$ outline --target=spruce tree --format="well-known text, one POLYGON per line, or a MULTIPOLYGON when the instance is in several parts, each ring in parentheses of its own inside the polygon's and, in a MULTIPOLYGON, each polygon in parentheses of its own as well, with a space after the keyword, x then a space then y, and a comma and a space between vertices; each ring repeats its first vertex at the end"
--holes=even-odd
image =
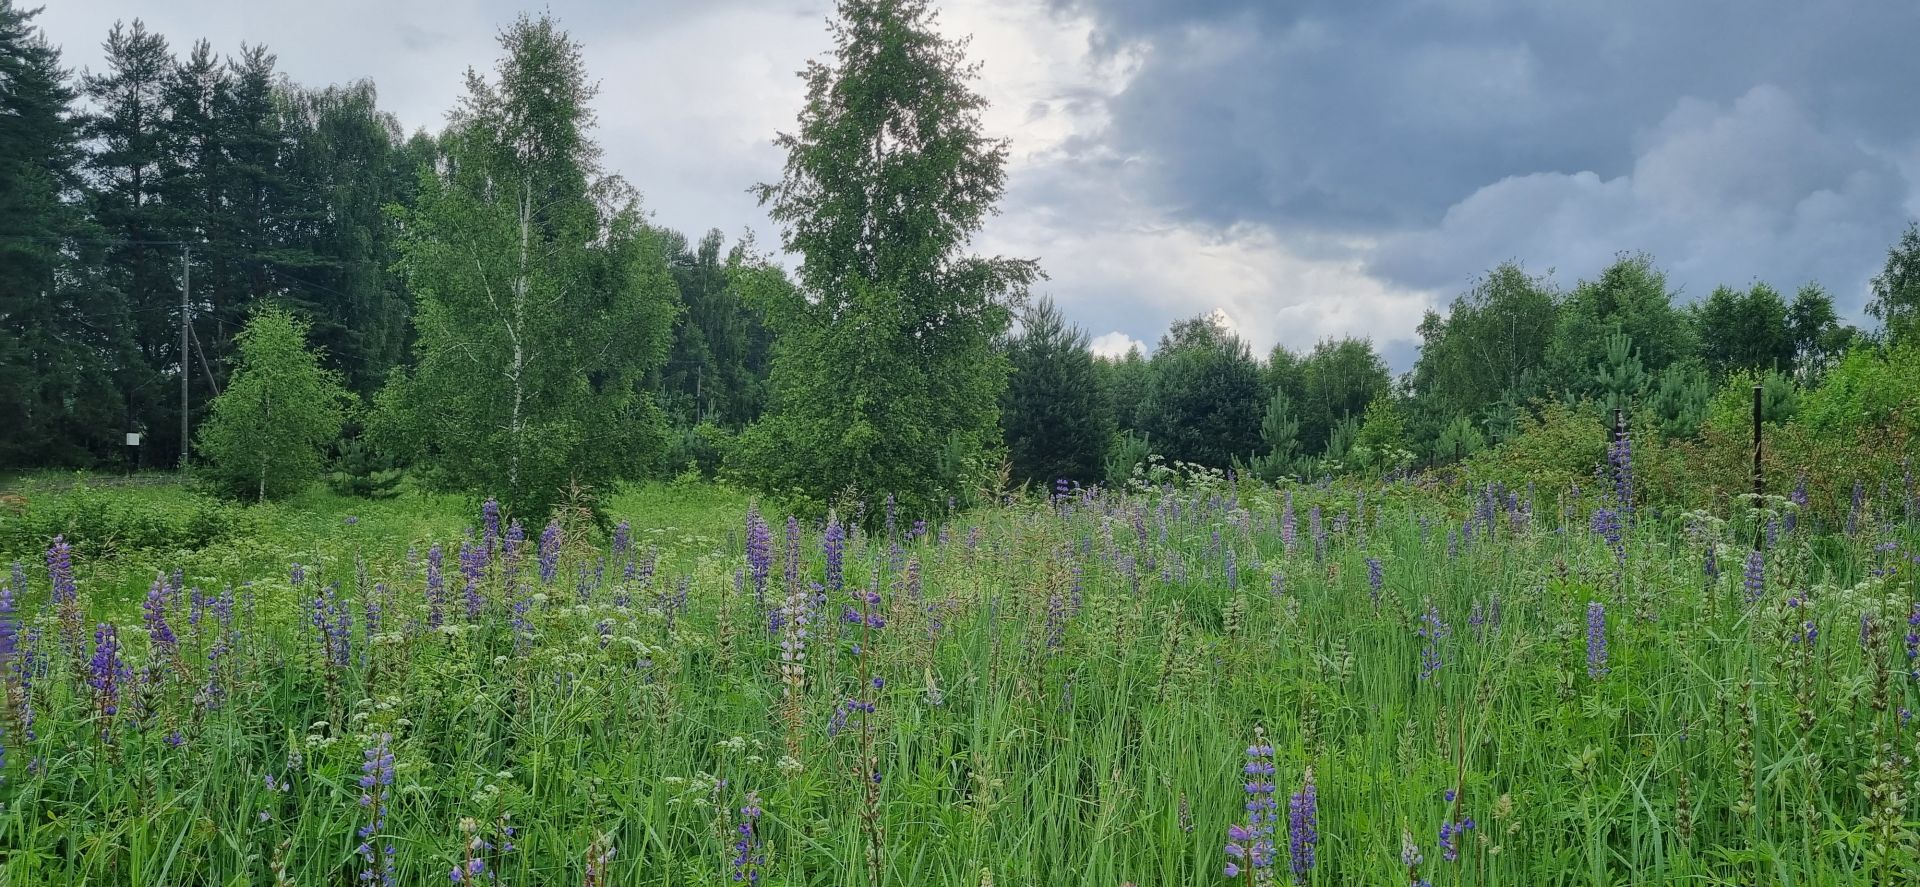
POLYGON ((115 362, 115 382, 126 411, 125 428, 148 433, 144 449, 153 464, 172 464, 181 452, 176 374, 180 365, 179 339, 181 250, 164 199, 166 87, 174 69, 165 39, 136 20, 130 28, 116 22, 106 41, 106 70, 82 78, 83 91, 93 107, 83 119, 83 136, 91 147, 86 164, 91 211, 103 237, 111 243, 103 258, 104 272, 99 284, 119 292, 126 312, 114 333, 121 358, 115 362))
POLYGON ((56 51, 31 25, 37 10, 23 10, 12 0, 0 0, 0 429, 0 466, 84 465, 119 449, 119 434, 128 429, 112 374, 126 317, 116 291, 99 280, 98 230, 92 227, 78 202, 80 139, 70 107, 76 96, 56 51))
POLYGON ((1019 333, 1010 339, 1006 350, 1013 371, 1000 405, 1007 450, 1015 478, 1047 486, 1063 478, 1090 484, 1103 479, 1105 460, 1114 432, 1112 412, 1082 329, 1068 325, 1051 299, 1041 299, 1025 313, 1019 333))
POLYGON ((933 512, 996 458, 999 440, 997 403, 1008 370, 992 343, 1010 325, 1010 309, 1040 272, 1031 260, 970 256, 964 250, 1004 191, 1007 144, 984 135, 980 115, 986 101, 971 86, 977 71, 964 60, 963 44, 939 35, 927 0, 841 0, 832 26, 834 48, 828 60, 812 62, 803 73, 808 92, 797 130, 775 140, 788 153, 784 178, 756 191, 784 232, 785 249, 800 256, 800 295, 767 305, 776 339, 773 410, 740 441, 733 464, 764 489, 800 493, 820 504, 849 493, 875 498, 893 493, 908 514, 933 512))
POLYGON ((417 364, 410 375, 396 376, 382 392, 378 438, 416 459, 428 479, 445 487, 498 497, 507 510, 535 522, 576 483, 592 492, 653 467, 662 449, 662 416, 640 385, 663 359, 677 303, 660 244, 644 223, 632 191, 599 171, 587 104, 593 95, 578 46, 549 18, 521 18, 499 38, 505 52, 493 81, 470 73, 467 94, 444 138, 442 162, 424 172, 417 208, 405 215, 401 266, 416 296, 417 364))

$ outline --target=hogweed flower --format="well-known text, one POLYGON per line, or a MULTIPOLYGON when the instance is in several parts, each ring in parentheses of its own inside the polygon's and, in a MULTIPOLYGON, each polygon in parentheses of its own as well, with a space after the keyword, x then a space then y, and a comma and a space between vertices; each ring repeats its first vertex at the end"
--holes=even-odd
POLYGON ((1591 601, 1587 609, 1587 658, 1589 677, 1597 682, 1608 673, 1608 645, 1605 607, 1601 602, 1591 601))

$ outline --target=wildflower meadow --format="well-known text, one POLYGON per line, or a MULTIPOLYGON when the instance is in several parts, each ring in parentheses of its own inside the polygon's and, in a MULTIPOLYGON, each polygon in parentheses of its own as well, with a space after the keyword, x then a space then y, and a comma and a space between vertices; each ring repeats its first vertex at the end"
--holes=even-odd
POLYGON ((887 503, 814 521, 748 506, 713 516, 730 529, 706 541, 638 533, 624 520, 506 524, 490 501, 461 528, 404 540, 404 554, 333 553, 233 582, 158 570, 144 596, 97 600, 62 537, 0 585, 0 671, 5 681, 0 800, 0 871, 8 884, 1256 884, 1899 883, 1914 877, 1920 849, 1912 830, 1920 612, 1914 601, 1915 491, 1900 478, 1864 479, 1844 511, 1822 516, 1796 491, 1716 514, 1635 506, 1630 453, 1619 452, 1590 484, 1555 491, 1417 480, 1272 486, 1170 469, 1115 490, 1068 486, 908 524, 887 503))

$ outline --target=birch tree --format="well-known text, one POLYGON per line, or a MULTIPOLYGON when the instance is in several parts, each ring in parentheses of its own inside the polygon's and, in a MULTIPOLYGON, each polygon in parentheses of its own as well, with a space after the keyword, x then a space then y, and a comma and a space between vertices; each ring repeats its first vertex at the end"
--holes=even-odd
POLYGON ((403 217, 402 269, 416 297, 416 367, 383 390, 376 435, 412 456, 429 481, 443 487, 497 496, 509 510, 536 519, 574 483, 592 489, 652 468, 664 446, 660 412, 639 385, 663 359, 678 303, 659 239, 644 222, 631 188, 600 171, 588 104, 596 89, 587 79, 579 45, 544 17, 522 18, 500 35, 504 55, 492 79, 469 71, 466 95, 442 141, 442 156, 424 175, 417 208, 403 217))
POLYGON ((237 358, 227 387, 210 404, 208 420, 200 427, 198 447, 209 462, 209 474, 231 494, 261 501, 298 493, 319 477, 323 449, 337 438, 352 400, 336 374, 321 366, 319 355, 306 346, 310 326, 283 309, 270 307, 258 310, 235 340, 237 358))

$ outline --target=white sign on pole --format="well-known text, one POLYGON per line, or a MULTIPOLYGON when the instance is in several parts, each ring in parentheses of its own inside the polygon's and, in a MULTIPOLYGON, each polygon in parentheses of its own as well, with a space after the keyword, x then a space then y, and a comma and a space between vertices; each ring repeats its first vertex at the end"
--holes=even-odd
POLYGON ((141 434, 130 432, 125 434, 125 444, 128 446, 140 446, 141 434))

